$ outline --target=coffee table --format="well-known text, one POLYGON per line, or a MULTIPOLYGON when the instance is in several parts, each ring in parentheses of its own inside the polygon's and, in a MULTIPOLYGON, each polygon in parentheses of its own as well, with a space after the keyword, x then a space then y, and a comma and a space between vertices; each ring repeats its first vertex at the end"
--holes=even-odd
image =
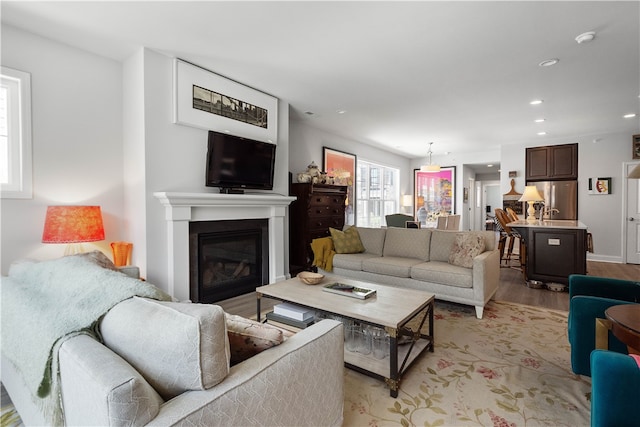
POLYGON ((257 302, 257 318, 260 322, 261 310, 261 298, 266 297, 309 307, 325 313, 376 327, 383 328, 389 336, 389 358, 380 360, 370 356, 345 350, 345 366, 349 368, 378 379, 385 381, 389 388, 391 397, 397 397, 401 378, 417 357, 426 350, 434 352, 434 295, 426 292, 369 283, 328 275, 319 285, 305 285, 295 278, 256 288, 257 302), (322 285, 337 282, 376 290, 376 295, 363 300, 322 291, 322 285), (405 344, 399 345, 400 339, 409 341, 405 344), (424 324, 428 320, 428 327, 424 324))

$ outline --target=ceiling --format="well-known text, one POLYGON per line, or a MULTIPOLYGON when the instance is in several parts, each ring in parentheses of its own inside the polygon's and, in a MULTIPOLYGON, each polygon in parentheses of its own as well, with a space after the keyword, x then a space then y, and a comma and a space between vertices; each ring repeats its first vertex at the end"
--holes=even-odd
POLYGON ((640 112, 640 2, 543 1, 527 2, 416 2, 303 2, 211 2, 125 1, 83 2, 18 2, 0 1, 2 24, 9 24, 122 62, 143 46, 183 59, 273 95, 291 104, 291 117, 335 134, 389 150, 410 158, 425 158, 429 142, 433 142, 434 159, 445 153, 497 151, 501 145, 516 143, 544 144, 548 141, 566 138, 573 143, 578 136, 620 132, 639 133, 640 118, 623 119, 624 114, 640 112), (587 31, 597 32, 593 42, 578 44, 575 37, 587 31), (559 64, 545 68, 537 64, 551 58, 559 58, 559 64), (533 99, 545 100, 540 106, 529 105, 533 99), (545 123, 533 122, 544 117, 545 123))

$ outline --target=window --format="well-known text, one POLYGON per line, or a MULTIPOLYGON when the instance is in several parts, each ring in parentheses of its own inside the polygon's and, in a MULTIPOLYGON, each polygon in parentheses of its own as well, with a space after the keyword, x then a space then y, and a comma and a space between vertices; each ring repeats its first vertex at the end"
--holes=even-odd
POLYGON ((386 224, 385 219, 385 215, 399 212, 399 170, 364 161, 358 160, 357 165, 357 180, 356 184, 357 204, 357 225, 363 227, 380 227, 386 224))
POLYGON ((0 185, 2 198, 32 198, 31 125, 31 113, 30 74, 2 66, 1 70, 0 93, 0 185))

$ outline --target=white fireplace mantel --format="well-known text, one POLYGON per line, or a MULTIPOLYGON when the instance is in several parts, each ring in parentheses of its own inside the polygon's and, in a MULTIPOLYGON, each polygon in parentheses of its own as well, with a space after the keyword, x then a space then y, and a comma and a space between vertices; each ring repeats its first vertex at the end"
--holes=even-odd
POLYGON ((212 221, 242 219, 268 219, 269 255, 269 282, 272 283, 286 279, 285 268, 285 218, 287 206, 297 198, 275 194, 229 194, 207 193, 163 192, 157 192, 153 194, 165 208, 165 218, 167 222, 167 250, 168 292, 179 300, 189 300, 189 221, 212 221))

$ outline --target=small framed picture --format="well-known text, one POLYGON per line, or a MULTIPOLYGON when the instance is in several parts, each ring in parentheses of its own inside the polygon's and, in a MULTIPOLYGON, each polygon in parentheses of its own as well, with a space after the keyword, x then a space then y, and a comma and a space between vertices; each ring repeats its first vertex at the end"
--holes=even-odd
POLYGON ((640 134, 636 135, 633 135, 632 140, 633 155, 632 158, 635 159, 640 159, 640 134))
POLYGON ((589 194, 594 195, 606 195, 611 194, 611 176, 606 178, 589 178, 589 182, 588 184, 589 190, 589 194))

